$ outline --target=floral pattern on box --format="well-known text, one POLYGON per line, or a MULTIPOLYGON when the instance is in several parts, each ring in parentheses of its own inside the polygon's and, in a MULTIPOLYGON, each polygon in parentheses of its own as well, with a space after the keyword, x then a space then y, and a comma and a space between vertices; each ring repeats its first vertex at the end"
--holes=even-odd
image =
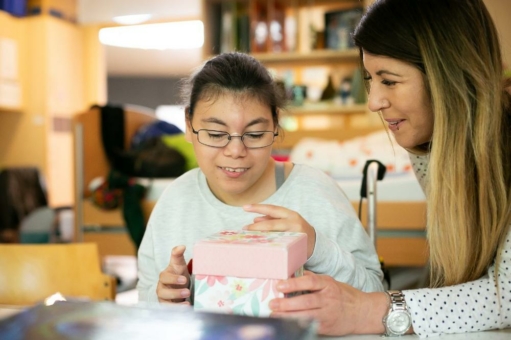
POLYGON ((227 230, 209 236, 201 240, 201 242, 231 244, 251 244, 266 245, 274 247, 281 247, 285 244, 292 242, 295 238, 301 234, 296 232, 272 232, 250 231, 240 230, 242 231, 232 230, 227 230))
MULTIPOLYGON (((194 309, 199 311, 216 312, 241 315, 264 317, 270 316, 271 311, 268 305, 271 300, 276 297, 283 297, 284 295, 276 290, 276 285, 279 280, 271 279, 244 278, 232 277, 228 276, 224 277, 209 275, 195 275, 195 290, 194 309)), ((303 276, 303 266, 297 270, 293 276, 303 276)))
POLYGON ((276 284, 280 280, 303 275, 303 266, 307 259, 307 237, 305 233, 235 230, 225 230, 210 235, 198 241, 194 246, 194 263, 193 267, 194 281, 194 306, 196 310, 262 317, 269 316, 271 312, 268 306, 269 302, 276 297, 283 297, 276 289, 276 284))

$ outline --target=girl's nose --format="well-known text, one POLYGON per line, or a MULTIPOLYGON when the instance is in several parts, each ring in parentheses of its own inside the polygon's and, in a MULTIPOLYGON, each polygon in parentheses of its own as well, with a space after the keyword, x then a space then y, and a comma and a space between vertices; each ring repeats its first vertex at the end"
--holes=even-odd
POLYGON ((246 155, 246 151, 247 149, 243 143, 243 142, 239 136, 231 136, 231 139, 228 144, 224 147, 224 154, 231 157, 236 158, 242 157, 246 155))

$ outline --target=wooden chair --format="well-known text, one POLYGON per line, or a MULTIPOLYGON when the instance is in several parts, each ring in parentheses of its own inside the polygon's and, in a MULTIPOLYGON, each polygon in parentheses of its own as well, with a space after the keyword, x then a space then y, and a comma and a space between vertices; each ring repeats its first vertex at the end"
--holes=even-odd
POLYGON ((73 243, 71 244, 0 244, 0 304, 11 305, 31 305, 41 302, 46 298, 58 292, 67 298, 84 298, 97 301, 115 299, 116 282, 113 277, 102 273, 97 245, 92 243, 73 243))

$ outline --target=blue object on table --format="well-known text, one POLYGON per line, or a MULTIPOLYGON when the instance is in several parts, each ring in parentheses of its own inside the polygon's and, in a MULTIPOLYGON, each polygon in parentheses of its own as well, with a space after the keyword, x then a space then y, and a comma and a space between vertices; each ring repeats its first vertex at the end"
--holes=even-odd
POLYGON ((224 339, 279 340, 283 339, 304 340, 316 340, 316 323, 310 320, 301 320, 289 318, 260 318, 236 315, 196 312, 187 306, 171 305, 123 306, 110 302, 59 302, 49 306, 38 305, 0 321, 0 334, 2 339, 29 339, 33 340, 44 339, 128 339, 132 340, 161 339, 217 340, 224 339))

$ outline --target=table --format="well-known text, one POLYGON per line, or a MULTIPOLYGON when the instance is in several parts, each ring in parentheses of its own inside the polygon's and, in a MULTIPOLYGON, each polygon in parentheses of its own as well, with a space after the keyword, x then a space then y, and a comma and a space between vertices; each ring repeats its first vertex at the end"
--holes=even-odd
MULTIPOLYGON (((434 337, 437 340, 488 340, 507 340, 511 339, 511 329, 506 329, 504 330, 492 331, 456 334, 447 334, 434 337)), ((318 340, 382 340, 382 335, 350 335, 343 337, 318 336, 318 340)), ((0 320, 5 319, 22 311, 27 307, 0 305, 0 320)), ((418 335, 407 335, 398 339, 407 340, 419 339, 418 335)))

